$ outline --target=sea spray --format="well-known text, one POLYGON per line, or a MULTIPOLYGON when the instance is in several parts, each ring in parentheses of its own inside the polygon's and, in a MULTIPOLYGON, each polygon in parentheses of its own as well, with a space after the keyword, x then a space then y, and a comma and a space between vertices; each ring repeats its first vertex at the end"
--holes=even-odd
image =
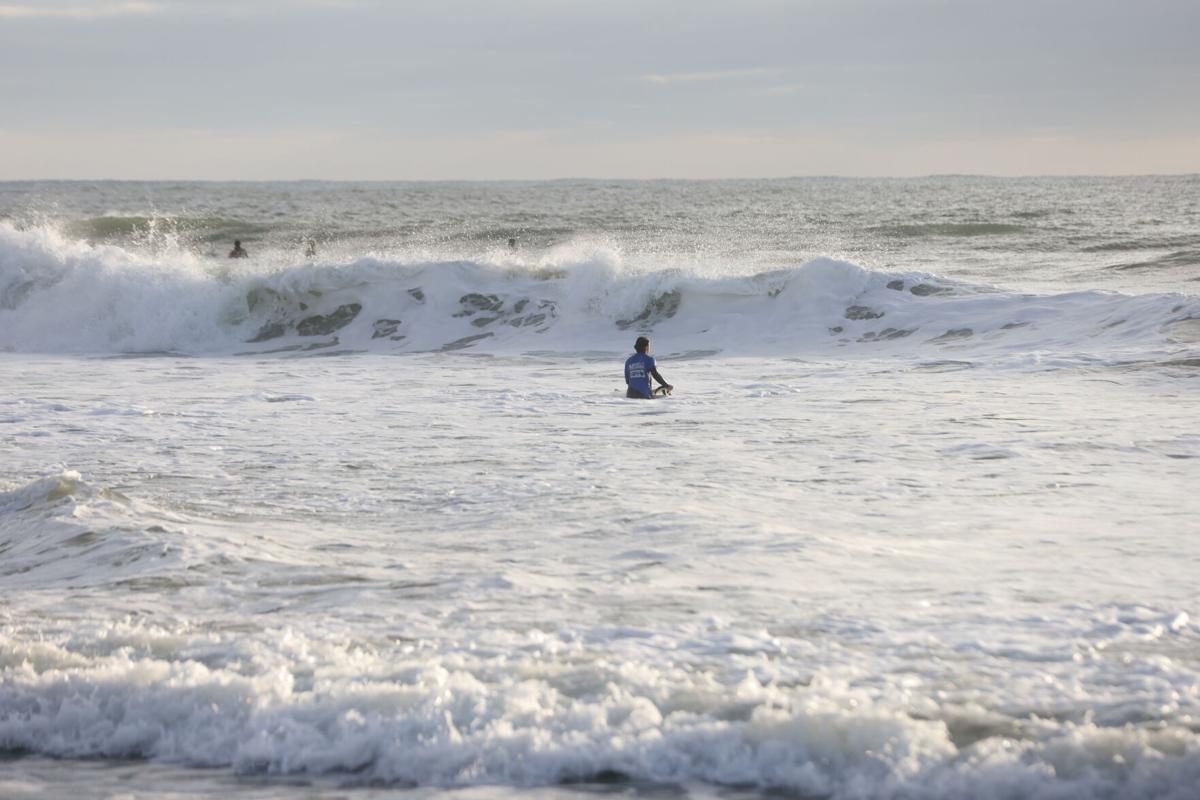
POLYGON ((708 350, 752 355, 783 354, 995 354, 1043 351, 1055 356, 1139 360, 1176 357, 1184 348, 1174 333, 1200 317, 1200 300, 1166 293, 1132 296, 1092 291, 1036 295, 949 280, 932 274, 881 272, 830 259, 743 277, 707 278, 676 270, 653 273, 623 270, 614 256, 555 265, 553 269, 466 261, 413 263, 365 257, 343 264, 304 264, 279 268, 229 267, 183 255, 171 259, 71 240, 45 228, 23 231, 0 224, 0 348, 19 352, 114 353, 169 352, 184 354, 302 353, 320 350, 412 352, 470 349, 483 352, 577 351, 623 346, 631 334, 653 333, 660 344, 681 351, 708 350))

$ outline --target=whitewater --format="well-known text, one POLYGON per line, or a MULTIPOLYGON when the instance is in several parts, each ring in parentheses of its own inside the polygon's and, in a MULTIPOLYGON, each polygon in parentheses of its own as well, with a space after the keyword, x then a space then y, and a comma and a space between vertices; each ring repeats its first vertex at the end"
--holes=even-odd
POLYGON ((1193 798, 1200 781, 1200 401, 1200 179, 1189 178, 836 180, 500 184, 0 184, 0 797, 571 797, 598 792, 746 798, 1193 798), (676 395, 651 402, 625 400, 620 365, 643 334, 676 395), (251 258, 224 258, 237 237, 251 258))

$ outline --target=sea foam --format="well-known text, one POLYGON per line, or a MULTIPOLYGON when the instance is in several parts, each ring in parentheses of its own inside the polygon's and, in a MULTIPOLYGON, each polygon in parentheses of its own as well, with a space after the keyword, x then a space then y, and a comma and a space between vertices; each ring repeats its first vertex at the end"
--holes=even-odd
POLYGON ((239 639, 116 625, 88 641, 31 643, 0 632, 0 747, 62 757, 138 758, 275 775, 345 774, 362 781, 429 786, 496 784, 528 786, 596 780, 685 785, 697 781, 830 797, 1188 797, 1200 778, 1200 740, 1187 727, 1100 727, 1089 721, 1013 720, 977 709, 944 707, 908 695, 900 685, 881 692, 852 687, 834 671, 817 670, 804 687, 757 677, 753 672, 719 671, 621 652, 620 667, 565 632, 511 643, 506 657, 375 646, 309 638, 292 631, 239 639))
POLYGON ((883 272, 828 258, 758 274, 721 277, 678 270, 627 271, 616 253, 600 251, 539 264, 494 261, 407 262, 362 256, 350 262, 271 267, 208 261, 181 251, 146 254, 73 240, 48 227, 20 230, 0 223, 0 347, 11 351, 52 353, 307 354, 354 351, 570 352, 625 350, 632 335, 654 332, 658 349, 770 355, 912 353, 934 357, 965 353, 1018 354, 1043 351, 1051 357, 1139 361, 1189 357, 1187 333, 1200 317, 1200 299, 1176 294, 1125 295, 1096 290, 1037 296, 953 281, 929 274, 883 272))

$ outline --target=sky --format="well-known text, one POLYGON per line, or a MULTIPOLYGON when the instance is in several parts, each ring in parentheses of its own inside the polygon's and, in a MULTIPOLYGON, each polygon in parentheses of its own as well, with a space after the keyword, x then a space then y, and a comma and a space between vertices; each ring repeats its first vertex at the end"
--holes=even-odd
POLYGON ((1030 175, 1200 173, 1200 2, 1196 0, 604 0, 438 0, 0 0, 0 179, 467 180, 474 179, 779 177, 803 175, 892 176, 943 174, 1030 175))

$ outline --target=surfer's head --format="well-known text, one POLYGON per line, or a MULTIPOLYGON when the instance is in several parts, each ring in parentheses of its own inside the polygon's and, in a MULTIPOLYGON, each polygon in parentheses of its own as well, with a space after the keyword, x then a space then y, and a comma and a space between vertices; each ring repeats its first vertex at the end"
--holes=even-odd
POLYGON ((635 342, 635 350, 639 353, 644 353, 648 351, 650 344, 650 342, 648 338, 644 336, 639 336, 635 342))

